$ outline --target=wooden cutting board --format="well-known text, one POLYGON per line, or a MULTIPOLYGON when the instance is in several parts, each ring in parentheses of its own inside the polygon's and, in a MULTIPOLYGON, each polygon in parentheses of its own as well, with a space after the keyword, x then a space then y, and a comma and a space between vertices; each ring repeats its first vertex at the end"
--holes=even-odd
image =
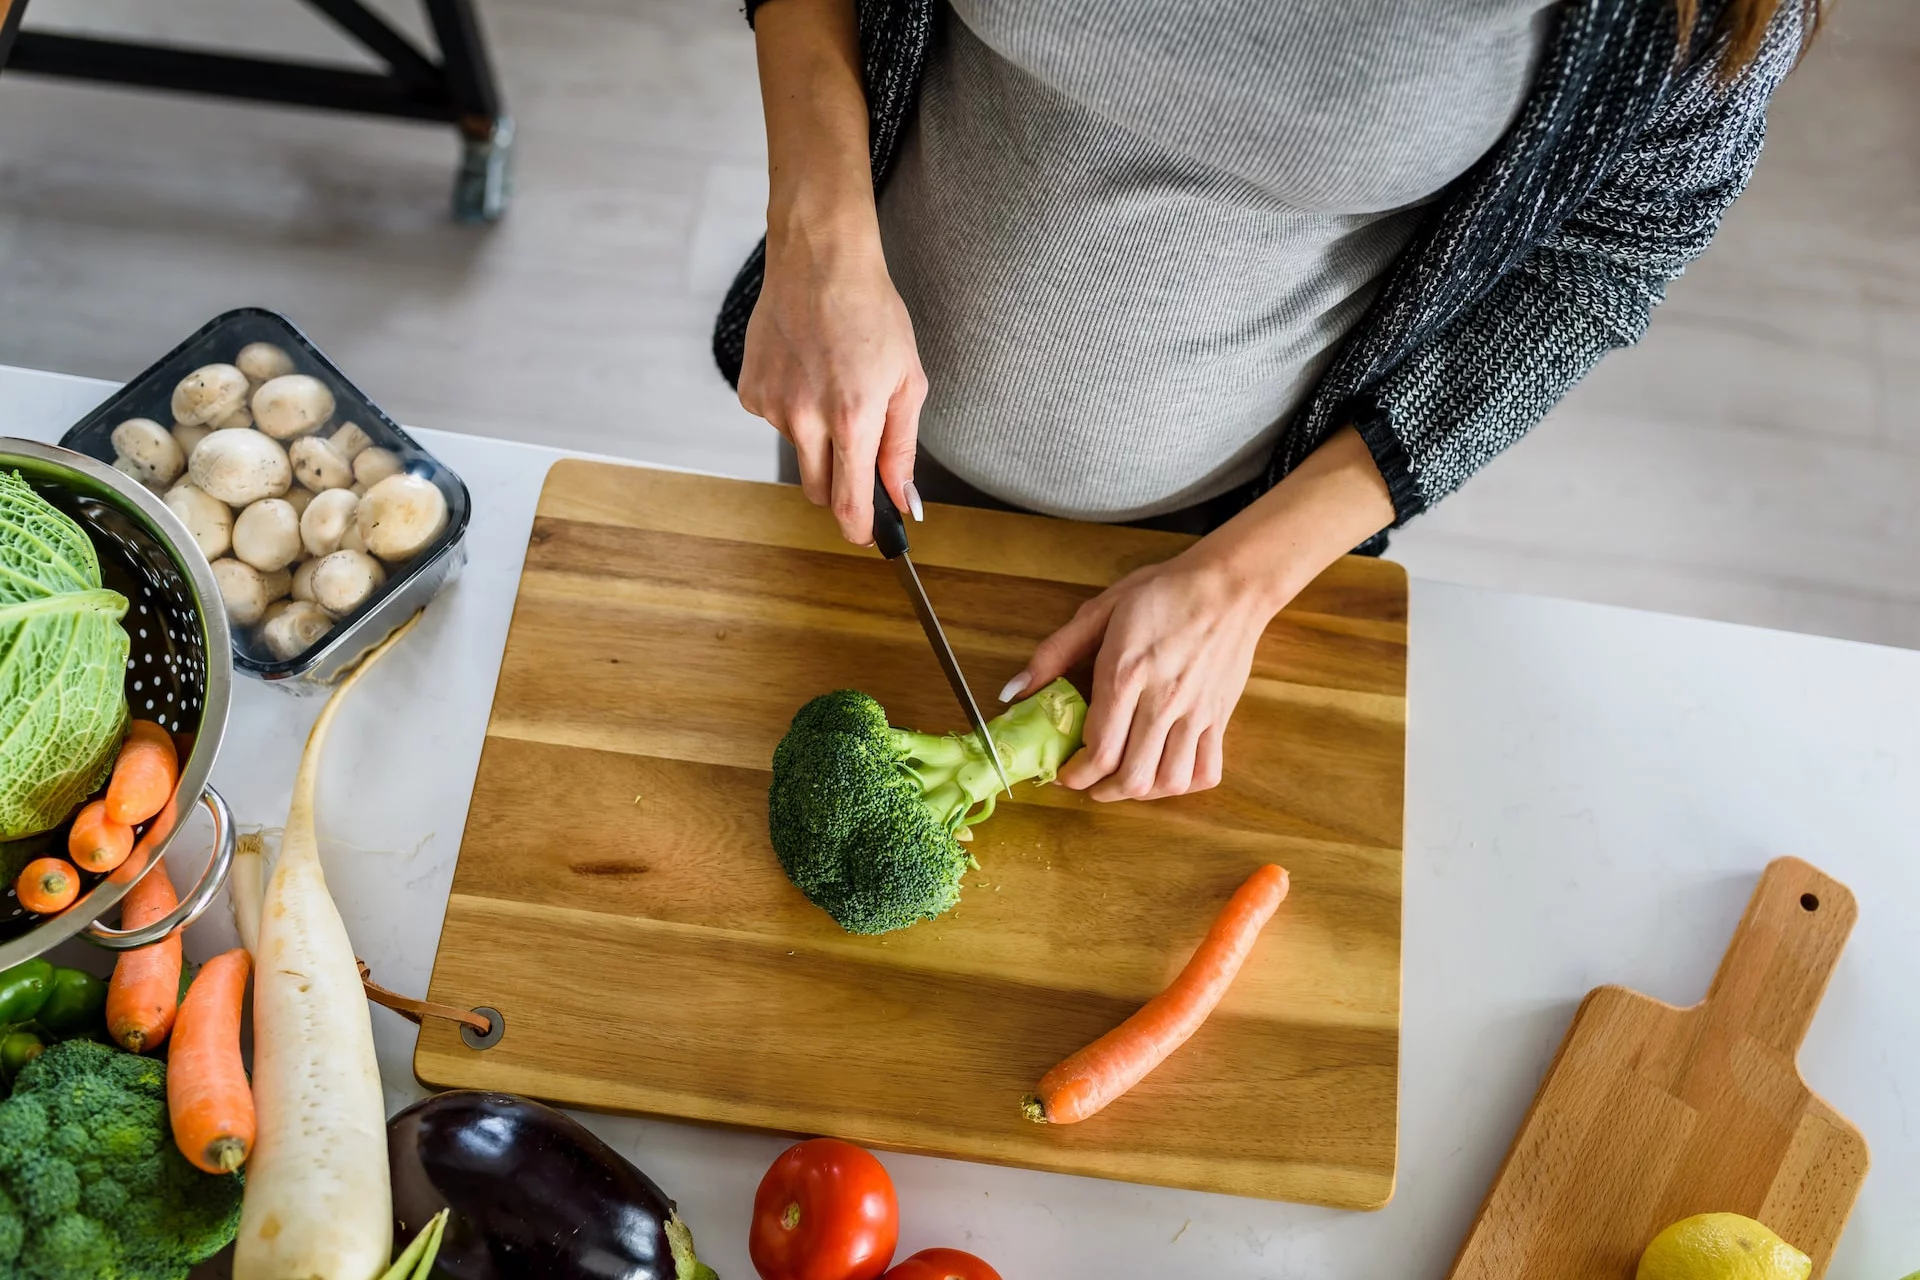
POLYGON ((1823 1275, 1868 1170, 1868 1150, 1862 1135, 1804 1084, 1794 1061, 1855 920, 1855 901, 1847 888, 1801 860, 1783 857, 1767 867, 1703 1003, 1683 1010, 1620 987, 1599 987, 1585 998, 1450 1277, 1454 1280, 1631 1280, 1644 1247, 1668 1224, 1699 1213, 1733 1212, 1758 1220, 1814 1259, 1813 1277, 1823 1275))
MULTIPOLYGON (((1224 784, 1209 793, 1150 803, 1097 804, 1063 788, 1020 786, 979 831, 961 905, 943 918, 883 937, 847 936, 786 882, 764 833, 769 757, 797 707, 813 694, 853 685, 877 696, 895 722, 937 732, 966 726, 892 572, 875 553, 841 543, 829 519, 792 488, 568 461, 553 468, 538 509, 430 987, 433 1000, 505 1013, 499 1045, 476 1052, 442 1023, 422 1031, 414 1068, 428 1085, 501 1088, 581 1107, 842 1137, 880 1147, 1223 1192, 1370 1208, 1391 1196, 1396 1156, 1406 625, 1405 576, 1396 565, 1352 557, 1327 571, 1267 631, 1227 740, 1224 784), (1127 1098, 1081 1126, 1046 1128, 1021 1119, 1018 1104, 1049 1065, 1120 1021, 1173 977, 1240 880, 1268 860, 1290 868, 1294 888, 1221 1008, 1191 1043, 1127 1098)), ((1102 587, 1189 544, 1180 536, 941 506, 911 530, 916 561, 966 672, 984 697, 1020 669, 1034 647, 1102 587)))

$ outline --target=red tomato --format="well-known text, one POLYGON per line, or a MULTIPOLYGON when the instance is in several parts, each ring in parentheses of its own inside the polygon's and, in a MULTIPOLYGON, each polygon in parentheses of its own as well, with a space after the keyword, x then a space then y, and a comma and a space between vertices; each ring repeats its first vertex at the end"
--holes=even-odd
POLYGON ((883 1280, 1001 1280, 999 1273, 983 1260, 962 1251, 943 1248, 933 1248, 918 1252, 887 1272, 883 1280))
POLYGON ((878 1159, 859 1147, 835 1139, 819 1138, 797 1144, 780 1155, 765 1174, 756 1194, 749 1243, 751 1261, 762 1280, 877 1280, 890 1264, 898 1240, 898 1204, 890 1178, 878 1159))

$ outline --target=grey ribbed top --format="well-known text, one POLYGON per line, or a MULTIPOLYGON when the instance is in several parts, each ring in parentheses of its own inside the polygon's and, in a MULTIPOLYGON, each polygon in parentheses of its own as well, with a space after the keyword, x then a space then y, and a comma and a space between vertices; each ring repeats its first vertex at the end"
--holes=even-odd
POLYGON ((1333 347, 1362 313, 1379 278, 1413 233, 1419 206, 1465 170, 1507 129, 1526 91, 1544 34, 1547 0, 1230 0, 1166 5, 1127 0, 1087 7, 1054 0, 957 0, 927 65, 917 112, 879 206, 888 264, 911 314, 931 390, 921 419, 921 447, 976 487, 1034 511, 1118 521, 1162 513, 1217 495, 1258 474, 1287 415, 1312 387, 1333 347))

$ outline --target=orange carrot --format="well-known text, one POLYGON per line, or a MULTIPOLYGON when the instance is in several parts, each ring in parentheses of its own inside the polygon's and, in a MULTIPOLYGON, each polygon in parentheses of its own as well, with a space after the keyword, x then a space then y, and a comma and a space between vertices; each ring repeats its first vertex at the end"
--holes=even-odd
POLYGON ((210 1174, 232 1173, 244 1163, 252 1148, 256 1130, 255 1109, 240 1050, 241 1013, 250 960, 245 949, 234 949, 212 958, 201 967, 179 1008, 168 1055, 167 1092, 172 1131, 178 1149, 193 1165, 210 1174))
POLYGON ((134 720, 122 745, 110 779, 105 799, 107 817, 130 827, 144 822, 158 814, 172 795, 178 780, 178 763, 172 738, 164 728, 152 721, 134 720))
POLYGON ((44 857, 30 861, 23 867, 15 884, 16 898, 25 909, 36 914, 49 915, 63 911, 75 901, 79 887, 79 877, 73 866, 61 858, 44 857))
POLYGON ((96 799, 83 806, 76 815, 69 831, 68 852, 74 862, 84 870, 97 873, 107 873, 125 862, 134 845, 134 832, 132 827, 114 821, 106 815, 104 799, 96 799))
POLYGON ((1094 1115, 1139 1082, 1197 1030, 1224 996, 1261 932, 1289 891, 1288 873, 1272 864, 1259 868, 1237 889, 1175 981, 1119 1026, 1055 1066, 1042 1077, 1037 1094, 1023 1100, 1023 1115, 1039 1123, 1072 1124, 1094 1115))
MULTIPOLYGON (((183 957, 179 929, 159 942, 120 953, 110 981, 106 1009, 108 1030, 116 1042, 133 1053, 155 1048, 165 1041, 176 1017, 183 957)), ((136 928, 161 919, 177 905, 176 894, 163 863, 154 867, 122 899, 121 928, 136 928)))

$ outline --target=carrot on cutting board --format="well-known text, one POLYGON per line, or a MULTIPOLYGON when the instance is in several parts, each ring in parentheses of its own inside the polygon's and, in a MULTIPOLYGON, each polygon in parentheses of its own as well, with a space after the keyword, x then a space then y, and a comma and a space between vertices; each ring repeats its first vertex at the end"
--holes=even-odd
POLYGON ((106 814, 115 821, 131 827, 144 822, 159 813, 172 796, 178 781, 178 762, 172 736, 156 722, 136 719, 132 721, 113 768, 105 799, 106 814))
POLYGON ((1262 930, 1287 895, 1290 880, 1284 868, 1270 864, 1257 869, 1236 891, 1174 982, 1123 1023, 1054 1067, 1042 1077, 1037 1093, 1023 1100, 1022 1113, 1034 1122, 1064 1124, 1086 1120, 1129 1090, 1195 1033, 1224 996, 1262 930))
POLYGON ((255 1107, 240 1053, 240 1022, 250 962, 245 949, 233 949, 212 958, 200 968, 178 1010, 171 1037, 167 1075, 167 1100, 173 1135, 178 1149, 195 1167, 212 1174, 230 1173, 242 1166, 252 1150, 256 1129, 255 1107))
POLYGON ((49 915, 63 911, 74 902, 78 894, 79 878, 73 866, 62 858, 42 857, 31 861, 23 867, 15 883, 16 900, 27 910, 36 914, 49 915))
MULTIPOLYGON (((121 953, 110 981, 106 1009, 108 1030, 116 1042, 131 1052, 151 1050, 165 1041, 176 1019, 183 958, 180 931, 176 929, 161 941, 121 953)), ((163 862, 155 866, 129 890, 122 901, 121 928, 137 928, 158 921, 177 906, 177 897, 163 862)))
POLYGON ((103 798, 87 802, 76 814, 69 831, 68 852, 73 861, 85 871, 100 873, 111 871, 126 861, 134 845, 134 831, 131 826, 116 822, 106 815, 106 803, 103 798))

